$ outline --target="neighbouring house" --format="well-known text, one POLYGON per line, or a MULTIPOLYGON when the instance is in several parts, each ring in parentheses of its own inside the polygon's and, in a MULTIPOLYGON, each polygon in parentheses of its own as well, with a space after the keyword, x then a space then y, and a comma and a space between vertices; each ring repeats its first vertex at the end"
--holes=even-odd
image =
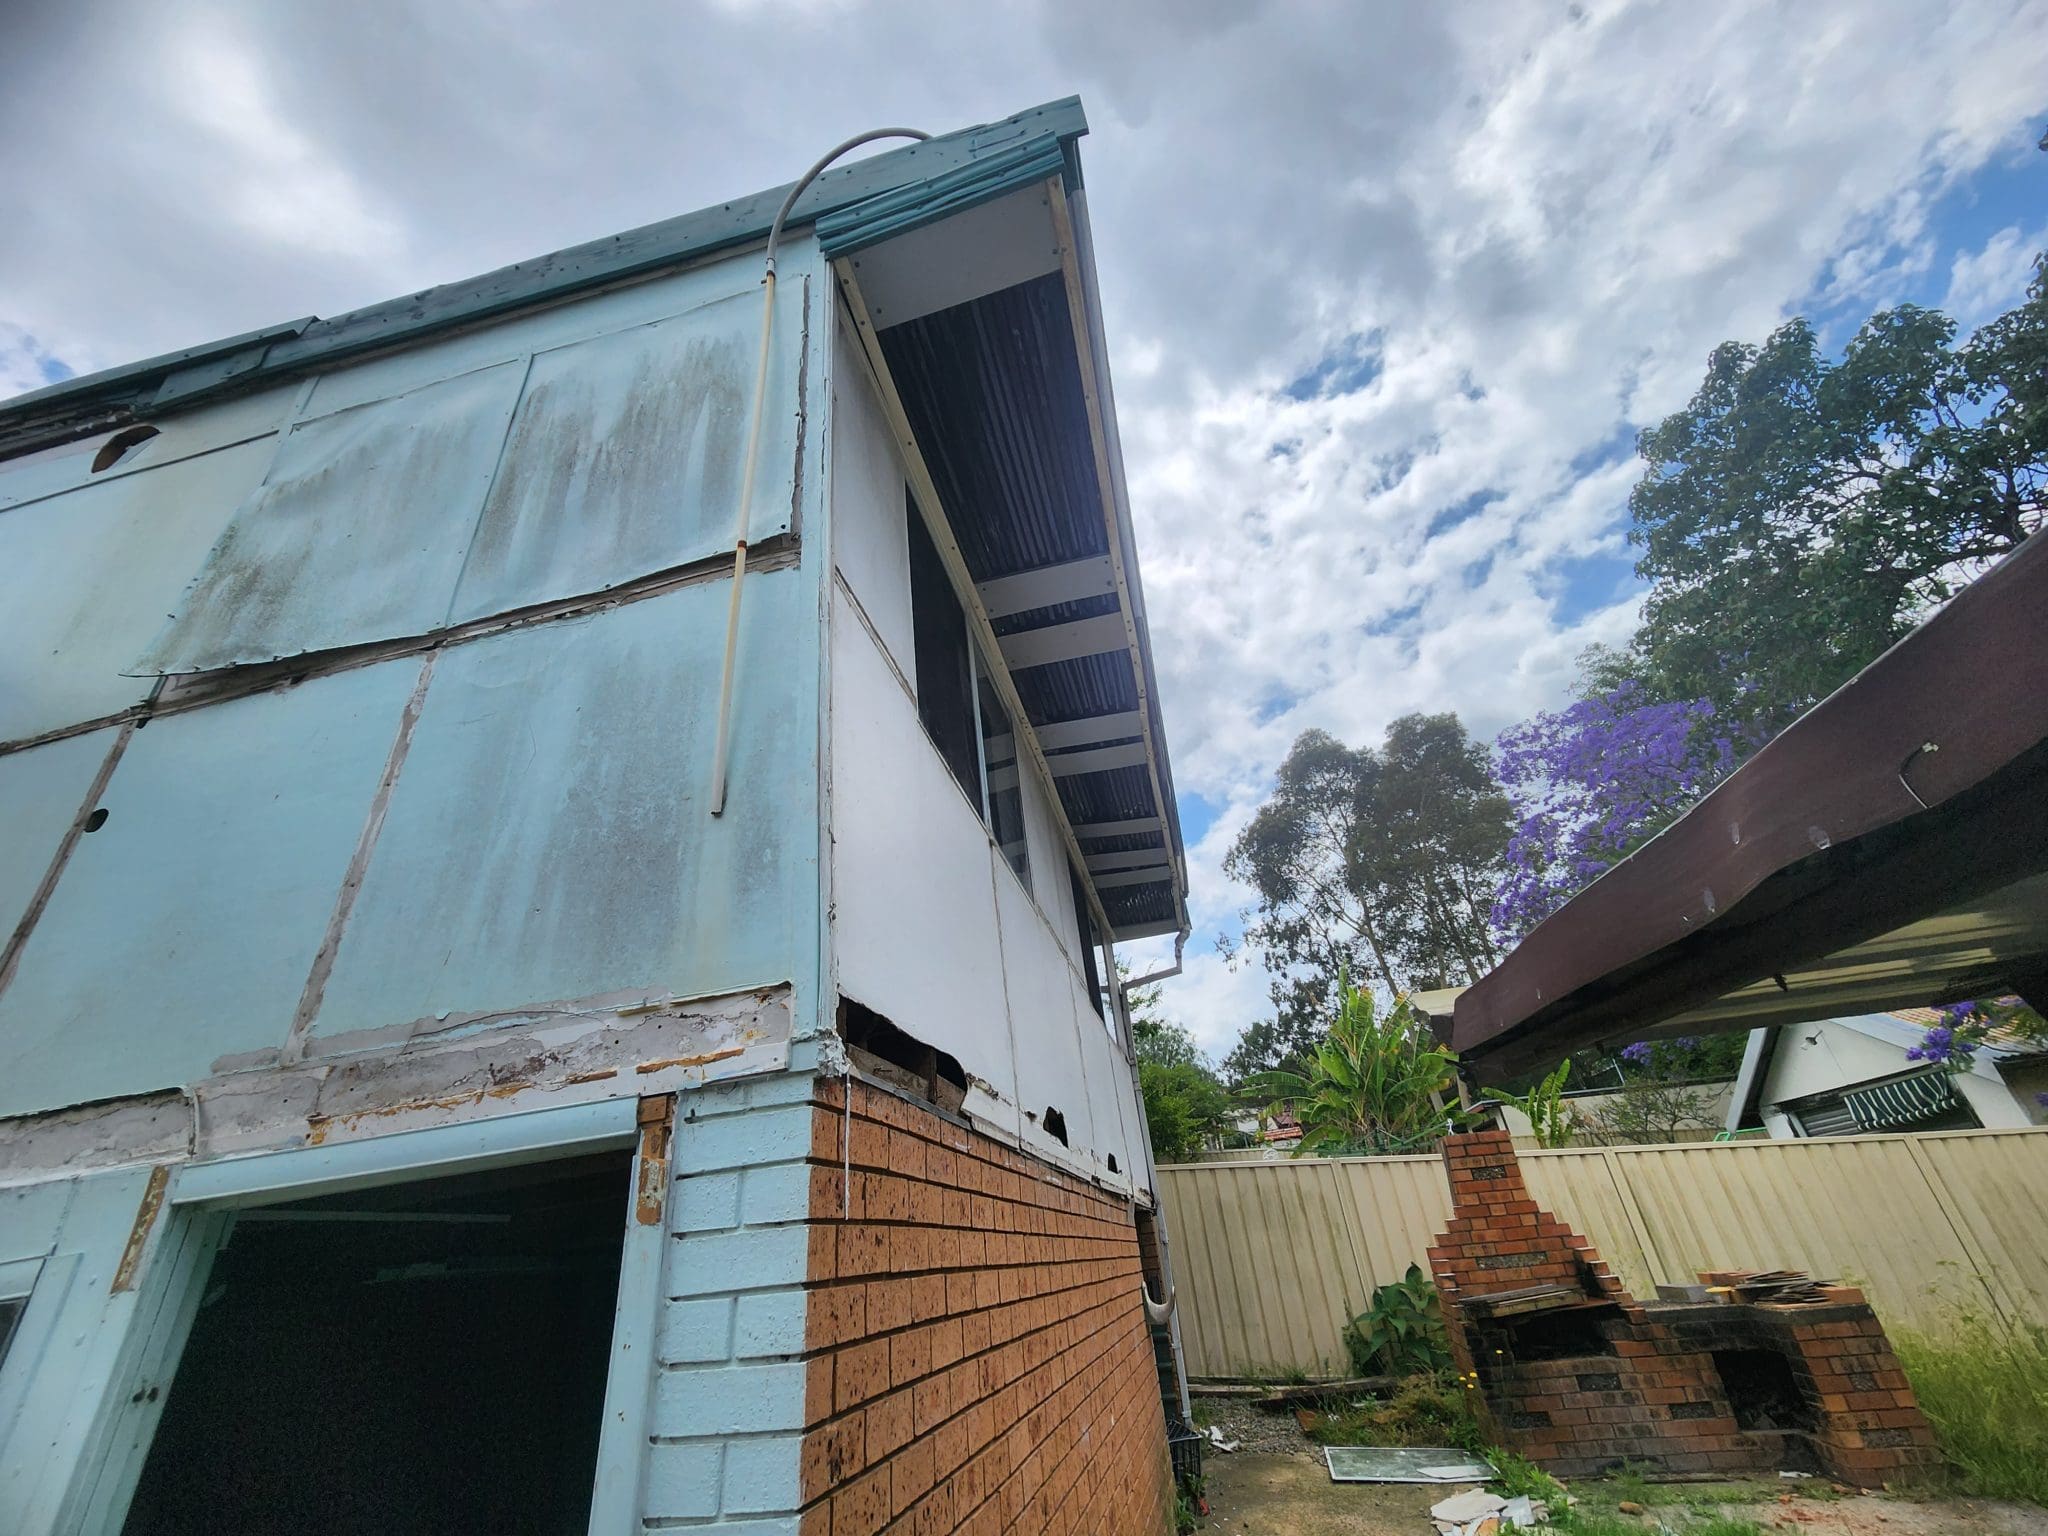
POLYGON ((2038 1045, 2009 1030, 1995 1030, 1967 1064, 1952 1072, 1910 1056, 1939 1016, 1933 1008, 1902 1010, 1760 1028, 1751 1033, 1726 1120, 1729 1133, 1760 1126, 1777 1138, 2026 1126, 2048 1123, 2048 1111, 2038 1097, 2048 1086, 2048 1062, 2038 1045))
POLYGON ((1162 1530, 1172 1501, 1164 1423, 1176 1407, 1169 1265, 1114 946, 1187 931, 1183 859, 1126 493, 1076 143, 1086 123, 1071 99, 827 170, 800 191, 763 284, 781 188, 334 318, 297 320, 0 402, 0 1531, 174 1533, 292 1526, 423 1533, 697 1528, 754 1533, 1162 1530))

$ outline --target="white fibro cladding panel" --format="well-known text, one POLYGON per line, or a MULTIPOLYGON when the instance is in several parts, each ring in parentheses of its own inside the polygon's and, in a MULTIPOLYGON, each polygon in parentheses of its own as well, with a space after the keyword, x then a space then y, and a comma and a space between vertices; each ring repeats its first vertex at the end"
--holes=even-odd
POLYGON ((996 882, 1009 1022, 1014 1036, 1020 1106, 1024 1114, 1023 1135, 1040 1150, 1068 1149, 1085 1163, 1102 1145, 1087 1092, 1076 1018, 1076 992, 1065 956, 1021 886, 1002 867, 996 882))
POLYGON ((67 491, 0 511, 0 742, 17 741, 109 716, 142 702, 154 680, 125 675, 176 605, 181 591, 241 499, 260 483, 275 440, 265 437, 138 471, 114 471, 67 491))
POLYGON ((420 668, 410 658, 313 679, 298 686, 159 718, 135 732, 99 804, 108 814, 103 825, 79 839, 0 999, 0 1116, 182 1085, 207 1074, 220 1056, 282 1046, 420 668))
POLYGON ((832 543, 834 563, 900 671, 916 682, 907 521, 910 514, 905 472, 880 403, 856 346, 839 330, 831 434, 832 543))
POLYGON ((987 834, 923 730, 915 705, 843 597, 832 604, 832 724, 831 785, 833 941, 839 992, 888 1018, 904 1032, 959 1059, 969 1078, 968 1110, 1016 1133, 1016 1091, 994 894, 993 857, 987 834))
POLYGON ((797 571, 751 575, 745 589, 726 813, 713 819, 706 808, 729 583, 707 582, 571 620, 534 626, 447 648, 439 657, 315 1021, 315 1042, 381 1028, 410 1033, 573 1010, 574 1002, 622 992, 686 996, 779 982, 803 972, 815 930, 816 793, 811 671, 797 662, 814 631, 809 585, 797 571))

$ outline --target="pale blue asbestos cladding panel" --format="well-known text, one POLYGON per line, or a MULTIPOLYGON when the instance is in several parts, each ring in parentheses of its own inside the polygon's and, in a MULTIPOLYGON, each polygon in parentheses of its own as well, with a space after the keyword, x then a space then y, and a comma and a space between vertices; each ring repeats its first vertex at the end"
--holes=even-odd
MULTIPOLYGON (((457 623, 565 596, 589 593, 731 547, 763 303, 750 288, 665 320, 538 353, 449 618, 457 623)), ((781 288, 748 537, 754 541, 791 526, 798 349, 804 323, 802 284, 781 288)))
POLYGON ((179 605, 176 618, 137 666, 140 671, 197 672, 433 631, 442 623, 494 471, 525 370, 515 361, 296 424, 282 439, 266 482, 237 512, 179 605))
POLYGON ((168 617, 183 587, 243 496, 260 481, 274 440, 263 438, 139 472, 124 474, 0 512, 0 741, 14 741, 115 713, 143 701, 153 682, 122 675, 168 617))
POLYGON ((37 748, 0 756, 0 944, 14 932, 46 873, 64 835, 81 810, 85 797, 117 734, 112 728, 57 740, 37 748))
POLYGON ((815 888, 815 710, 798 657, 813 629, 810 582, 787 571, 749 577, 745 591, 727 813, 715 820, 705 811, 729 583, 714 581, 605 611, 449 648, 438 663, 315 1024, 318 1037, 405 1024, 430 1029, 447 1016, 525 1012, 628 989, 666 996, 729 990, 789 979, 812 941, 799 894, 815 888))
POLYGON ((135 734, 100 803, 110 813, 104 826, 80 839, 0 1001, 0 1116, 185 1084, 209 1074, 217 1057, 282 1045, 419 669, 414 658, 317 678, 299 686, 158 719, 135 734))

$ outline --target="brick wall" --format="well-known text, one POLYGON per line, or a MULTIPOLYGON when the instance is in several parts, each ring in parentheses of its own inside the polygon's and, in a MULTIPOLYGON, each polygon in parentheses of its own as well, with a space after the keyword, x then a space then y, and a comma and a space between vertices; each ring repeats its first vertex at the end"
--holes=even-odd
POLYGON ((1429 1250, 1457 1369, 1478 1381, 1477 1405, 1494 1438, 1565 1476, 1602 1472, 1625 1461, 1674 1473, 1743 1472, 1808 1462, 1840 1479, 1870 1486, 1923 1470, 1937 1461, 1933 1438, 1875 1316, 1859 1293, 1840 1288, 1819 1305, 1719 1305, 1636 1301, 1586 1241, 1529 1198, 1509 1134, 1495 1131, 1448 1138, 1444 1152, 1456 1214, 1429 1250), (1569 1306, 1493 1317, 1472 1303, 1491 1297, 1493 1310, 1519 1306, 1512 1293, 1560 1285, 1578 1294, 1569 1306), (1781 1372, 1782 1386, 1764 1411, 1735 1384, 1746 1360, 1781 1372))
POLYGON ((672 1157, 676 1177, 668 1205, 672 1242, 666 1259, 649 1422, 651 1435, 641 1497, 644 1524, 651 1528, 707 1526, 739 1536, 784 1536, 795 1531, 801 1434, 805 1421, 804 1341, 811 1186, 812 1076, 794 1072, 696 1089, 680 1096, 672 1157))
POLYGON ((868 1536, 872 1533, 1152 1533, 1166 1529, 1171 1498, 1158 1384, 1142 1309, 1138 1240, 1127 1206, 1089 1185, 907 1100, 855 1080, 848 1116, 839 1080, 818 1083, 810 1129, 807 1359, 800 1480, 802 1536, 868 1536))

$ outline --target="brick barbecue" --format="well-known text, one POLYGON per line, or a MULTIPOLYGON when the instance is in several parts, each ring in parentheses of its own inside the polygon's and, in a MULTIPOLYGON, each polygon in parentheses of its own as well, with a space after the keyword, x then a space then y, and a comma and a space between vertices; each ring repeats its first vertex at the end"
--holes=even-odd
POLYGON ((1428 1252, 1457 1369, 1475 1382, 1481 1417, 1498 1441, 1563 1476, 1594 1475, 1624 1463, 1674 1473, 1739 1473, 1778 1469, 1813 1470, 1862 1487, 1906 1479, 1938 1462, 1934 1438, 1878 1321, 1859 1291, 1824 1286, 1820 1300, 1788 1304, 1635 1300, 1587 1241, 1530 1198, 1508 1133, 1489 1131, 1450 1137, 1443 1146, 1455 1214, 1428 1252))

